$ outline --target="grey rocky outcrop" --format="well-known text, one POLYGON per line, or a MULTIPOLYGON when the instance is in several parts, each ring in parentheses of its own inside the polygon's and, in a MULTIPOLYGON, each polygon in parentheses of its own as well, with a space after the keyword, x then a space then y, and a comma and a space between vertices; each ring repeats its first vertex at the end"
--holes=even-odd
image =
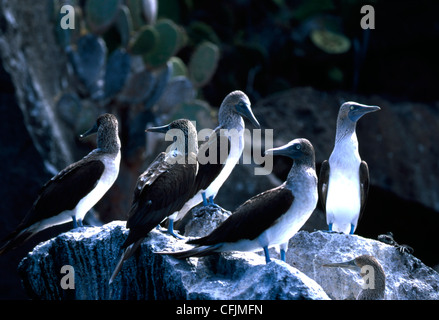
POLYGON ((360 291, 363 280, 357 271, 338 268, 323 268, 322 264, 347 261, 364 254, 374 256, 381 264, 386 275, 386 286, 385 299, 390 300, 439 300, 439 273, 427 266, 414 256, 407 253, 401 253, 396 247, 374 240, 355 235, 350 235, 318 231, 310 233, 302 230, 290 240, 286 260, 291 265, 298 269, 317 282, 332 299, 355 299, 360 291))
MULTIPOLYGON (((333 233, 300 231, 290 241, 285 263, 276 259, 279 255, 272 250, 273 262, 266 264, 262 253, 231 253, 215 254, 209 257, 180 260, 164 255, 154 254, 159 251, 175 251, 191 248, 185 242, 155 230, 148 235, 136 254, 128 260, 111 286, 107 282, 120 255, 120 246, 126 238, 128 232, 123 221, 116 221, 100 227, 78 228, 38 245, 20 264, 19 271, 23 284, 31 298, 40 299, 236 299, 259 299, 263 300, 284 299, 355 299, 361 289, 362 280, 359 274, 353 271, 335 268, 324 268, 323 264, 350 260, 362 254, 373 255, 381 264, 386 274, 386 300, 439 299, 439 274, 411 254, 400 252, 396 247, 358 236, 333 233), (67 275, 60 271, 65 265, 74 267, 74 289, 63 289, 61 285, 67 275)), ((201 215, 199 211, 186 226, 186 233, 194 235, 200 226, 216 227, 203 223, 215 216, 219 224, 229 213, 209 211, 201 215)))
POLYGON ((282 299, 328 299, 327 295, 317 283, 293 267, 277 259, 266 265, 264 258, 254 253, 239 253, 219 254, 201 259, 178 260, 167 256, 158 255, 153 252, 165 250, 180 250, 190 247, 183 242, 154 229, 148 236, 137 253, 127 261, 115 281, 109 286, 108 280, 119 257, 119 248, 128 232, 124 227, 124 222, 116 221, 100 227, 80 228, 60 235, 37 246, 20 264, 19 271, 26 289, 32 298, 39 299, 224 299, 240 300, 259 299, 263 300, 282 299), (74 289, 62 289, 62 283, 70 283, 64 279, 69 273, 62 273, 61 268, 66 265, 73 267, 74 281, 74 289))

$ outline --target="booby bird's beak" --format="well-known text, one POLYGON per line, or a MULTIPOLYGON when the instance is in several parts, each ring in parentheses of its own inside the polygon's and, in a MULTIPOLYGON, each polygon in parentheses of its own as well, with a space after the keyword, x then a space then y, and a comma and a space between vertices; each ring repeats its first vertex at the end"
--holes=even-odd
POLYGON ((95 134, 93 133, 97 133, 98 129, 98 125, 96 123, 95 125, 84 133, 79 136, 81 140, 82 139, 83 139, 90 135, 95 134))
POLYGON ((154 132, 165 133, 165 134, 169 131, 170 127, 169 123, 168 125, 161 126, 155 127, 151 127, 146 129, 145 132, 154 132))
POLYGON ((266 150, 264 155, 280 155, 289 157, 293 159, 295 159, 301 156, 302 155, 301 146, 293 140, 287 144, 283 146, 266 150))
POLYGON ((246 104, 242 103, 241 103, 236 106, 236 111, 242 116, 248 119, 256 128, 260 128, 261 127, 259 123, 254 115, 250 106, 246 104))
POLYGON ((357 271, 360 270, 360 269, 356 263, 354 258, 354 260, 352 260, 344 262, 334 263, 327 264, 321 265, 324 267, 338 267, 355 270, 357 271))
POLYGON ((357 121, 363 116, 368 113, 374 112, 379 110, 382 109, 378 106, 372 106, 361 104, 355 103, 351 103, 351 108, 349 112, 349 117, 352 121, 356 122, 357 121))

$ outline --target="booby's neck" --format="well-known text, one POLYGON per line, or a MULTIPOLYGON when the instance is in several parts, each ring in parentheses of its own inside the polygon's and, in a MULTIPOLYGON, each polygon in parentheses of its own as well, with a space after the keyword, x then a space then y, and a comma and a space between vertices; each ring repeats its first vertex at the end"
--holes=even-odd
POLYGON ((198 150, 197 133, 193 127, 188 128, 188 132, 184 134, 184 137, 178 137, 169 147, 168 153, 174 157, 178 155, 181 156, 185 156, 186 162, 194 157, 198 154, 198 150))
POLYGON ((118 129, 117 124, 110 124, 99 128, 97 134, 97 149, 104 153, 114 154, 115 155, 119 153, 121 147, 121 143, 118 134, 118 129))
MULTIPOLYGON (((373 274, 374 284, 371 288, 366 288, 361 291, 357 297, 357 300, 383 300, 385 296, 385 274, 381 267, 374 264, 369 264, 374 270, 373 274)), ((366 274, 361 274, 362 278, 368 275, 366 274)))
POLYGON ((288 175, 286 182, 286 186, 295 193, 294 191, 308 190, 307 187, 312 187, 317 184, 317 178, 315 168, 315 159, 307 159, 303 160, 299 159, 295 159, 293 164, 288 175))
POLYGON ((351 121, 349 118, 345 118, 341 119, 339 118, 337 121, 336 133, 335 142, 336 145, 341 141, 348 139, 355 141, 357 141, 356 130, 356 122, 351 121))
POLYGON ((219 124, 222 129, 235 129, 239 131, 243 130, 245 128, 245 124, 243 119, 242 116, 235 112, 230 107, 226 106, 228 107, 224 107, 220 108, 218 115, 219 124))
POLYGON ((338 120, 337 124, 337 128, 334 148, 329 159, 330 165, 336 167, 341 166, 345 167, 348 163, 357 166, 360 161, 361 163, 358 146, 358 141, 356 133, 356 123, 349 120, 350 119, 345 119, 342 121, 338 120))

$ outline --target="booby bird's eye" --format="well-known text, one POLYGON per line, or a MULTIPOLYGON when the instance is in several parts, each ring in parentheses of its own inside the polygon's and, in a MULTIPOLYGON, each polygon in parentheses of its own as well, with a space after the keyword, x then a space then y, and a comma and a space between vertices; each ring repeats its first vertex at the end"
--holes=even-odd
POLYGON ((298 144, 294 147, 298 150, 302 149, 301 148, 301 145, 299 144, 298 144))
POLYGON ((354 110, 355 108, 355 106, 351 105, 350 108, 350 110, 354 110))

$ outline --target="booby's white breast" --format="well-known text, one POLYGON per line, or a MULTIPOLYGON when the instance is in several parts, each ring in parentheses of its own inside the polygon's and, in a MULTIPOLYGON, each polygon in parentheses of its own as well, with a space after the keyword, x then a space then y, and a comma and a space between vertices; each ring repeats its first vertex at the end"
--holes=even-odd
POLYGON ((329 159, 330 171, 326 203, 327 223, 333 225, 333 231, 349 233, 352 225, 356 226, 361 208, 360 191, 359 168, 361 161, 358 151, 358 146, 355 136, 355 140, 351 139, 345 139, 337 143, 329 159))
POLYGON ((103 173, 97 184, 93 190, 78 203, 74 210, 72 210, 77 220, 82 220, 86 214, 105 194, 114 183, 117 178, 119 171, 121 156, 120 150, 115 158, 105 155, 100 159, 104 164, 105 168, 103 173))

